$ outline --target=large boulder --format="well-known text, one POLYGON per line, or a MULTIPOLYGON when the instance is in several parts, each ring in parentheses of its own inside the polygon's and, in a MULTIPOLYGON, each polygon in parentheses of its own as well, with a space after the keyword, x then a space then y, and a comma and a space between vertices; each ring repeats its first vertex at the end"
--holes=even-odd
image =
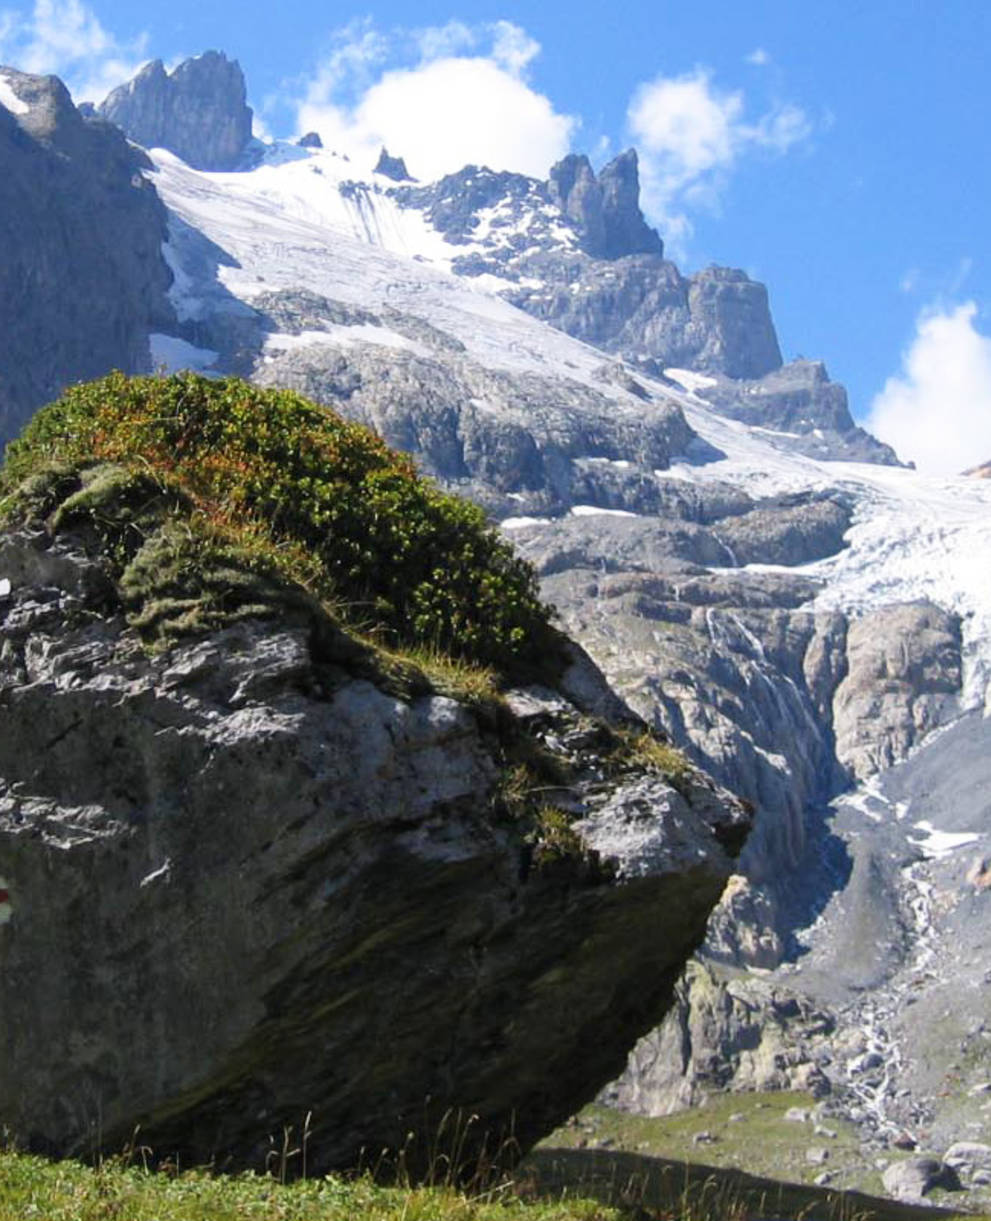
POLYGON ((934 1188, 939 1187, 948 1190, 960 1190, 959 1179, 952 1167, 935 1158, 919 1156, 894 1162, 885 1169, 882 1178, 885 1191, 895 1199, 908 1202, 919 1201, 934 1188))
POLYGON ((0 835, 0 1023, 8 1038, 0 1072, 0 1122, 27 1144, 63 1154, 120 1148, 135 1132, 162 1157, 261 1166, 272 1140, 307 1123, 310 1167, 353 1166, 364 1151, 405 1146, 409 1164, 423 1166, 445 1112, 474 1117, 462 1155, 510 1134, 524 1147, 556 1126, 619 1072, 631 1044, 665 1013, 678 973, 702 937, 748 826, 744 811, 627 711, 584 655, 548 625, 521 568, 473 509, 443 497, 371 435, 292 395, 192 377, 133 381, 116 376, 73 391, 38 418, 8 457, 0 489, 0 835), (356 631, 351 615, 389 637, 421 650, 399 656, 356 631), (376 533, 367 505, 388 509, 392 529, 376 533), (480 625, 470 617, 490 591, 503 591, 480 625), (344 604, 355 572, 366 601, 349 611, 344 604), (489 657, 496 672, 467 665, 470 656, 489 657))
POLYGON ((272 1137, 311 1118, 310 1166, 354 1165, 363 1149, 394 1148, 452 1108, 479 1117, 475 1132, 514 1133, 524 1146, 551 1130, 619 1072, 632 1042, 663 1015, 685 959, 699 942, 728 874, 741 815, 699 780, 677 789, 638 766, 604 786, 596 723, 562 698, 549 703, 555 731, 583 744, 567 801, 585 816, 572 832, 550 825, 543 841, 527 842, 495 802, 520 721, 498 731, 471 704, 437 693, 402 696, 318 653, 307 630, 250 622, 151 657, 106 605, 105 575, 71 540, 6 536, 0 562, 13 591, 0 602, 0 866, 5 892, 0 1018, 8 1042, 0 1073, 0 1115, 28 1145, 70 1154, 120 1148, 140 1125, 142 1142, 187 1164, 215 1159, 261 1166, 272 1137))

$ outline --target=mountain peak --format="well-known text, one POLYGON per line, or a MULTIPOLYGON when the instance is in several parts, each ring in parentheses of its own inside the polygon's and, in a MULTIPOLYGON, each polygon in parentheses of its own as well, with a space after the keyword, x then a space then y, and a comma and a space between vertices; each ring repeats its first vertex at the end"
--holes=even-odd
POLYGON ((639 205, 639 177, 637 152, 630 148, 605 166, 597 177, 586 155, 570 154, 550 168, 548 187, 551 198, 582 232, 584 250, 592 256, 612 259, 632 254, 663 254, 663 244, 657 233, 646 223, 639 205))
POLYGON ((246 104, 245 80, 238 62, 212 50, 182 62, 169 74, 160 59, 147 63, 131 81, 113 91, 99 106, 98 114, 118 125, 130 139, 146 148, 163 147, 176 154, 195 169, 219 171, 236 169, 252 136, 252 111, 246 104))
POLYGON ((397 182, 415 181, 409 173, 403 157, 391 156, 383 145, 374 172, 389 178, 397 182))

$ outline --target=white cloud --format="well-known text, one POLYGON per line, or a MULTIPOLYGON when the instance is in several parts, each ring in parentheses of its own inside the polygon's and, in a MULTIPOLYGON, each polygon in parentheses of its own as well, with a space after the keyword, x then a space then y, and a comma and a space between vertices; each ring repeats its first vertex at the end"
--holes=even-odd
POLYGON ((523 77, 541 48, 521 27, 502 21, 471 28, 457 22, 427 30, 379 33, 368 23, 342 32, 297 106, 298 131, 317 130, 326 146, 347 152, 359 163, 373 162, 381 145, 404 157, 410 172, 427 181, 472 163, 544 177, 552 163, 568 152, 577 120, 557 112, 548 98, 531 87, 523 77), (410 48, 416 57, 412 63, 400 62, 410 48))
POLYGON ((502 68, 516 76, 522 75, 530 64, 540 53, 540 44, 532 38, 520 27, 508 21, 500 20, 492 24, 492 57, 502 68))
POLYGON ((685 211, 687 205, 715 208, 732 169, 743 155, 760 150, 780 156, 809 137, 813 128, 803 111, 791 104, 776 104, 755 122, 746 121, 744 93, 717 89, 707 71, 697 68, 693 73, 677 77, 659 77, 638 87, 630 103, 627 117, 630 130, 640 149, 645 211, 661 224, 666 239, 677 245, 691 234, 691 223, 685 211))
POLYGON ((930 308, 919 317, 913 341, 903 356, 902 374, 888 379, 882 391, 874 399, 864 426, 894 447, 902 459, 915 461, 920 470, 934 474, 953 474, 991 459, 991 340, 976 329, 977 305, 972 301, 953 308, 930 308))
POLYGON ((451 57, 472 49, 478 44, 478 32, 459 20, 451 20, 443 26, 425 28, 414 32, 414 39, 419 49, 422 60, 428 62, 435 59, 451 57))
POLYGON ((812 125, 803 110, 791 104, 783 104, 776 107, 763 116, 754 127, 741 127, 740 134, 743 141, 781 155, 787 152, 794 146, 807 140, 812 135, 812 125))
POLYGON ((99 101, 113 88, 133 76, 145 58, 146 35, 123 43, 105 29, 94 12, 79 0, 36 0, 31 12, 10 9, 0 13, 0 61, 27 72, 58 75, 66 84, 76 101, 99 101))
POLYGON ((766 66, 771 63, 771 58, 768 52, 762 47, 757 47, 745 57, 745 62, 751 65, 761 67, 766 66))

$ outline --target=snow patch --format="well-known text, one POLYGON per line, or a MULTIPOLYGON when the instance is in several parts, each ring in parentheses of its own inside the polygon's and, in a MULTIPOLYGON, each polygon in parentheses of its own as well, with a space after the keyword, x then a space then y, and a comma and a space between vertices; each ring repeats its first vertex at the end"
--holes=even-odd
POLYGON ((149 342, 152 366, 156 371, 163 368, 166 372, 171 373, 187 370, 203 372, 211 368, 220 355, 215 351, 196 347, 181 338, 160 333, 151 333, 149 337, 149 342))
POLYGON ((664 375, 679 384, 686 390, 692 392, 718 384, 718 379, 692 371, 676 368, 664 368, 664 375))
POLYGON ((942 858, 965 846, 972 844, 979 839, 978 833, 962 832, 949 832, 937 830, 927 820, 920 820, 908 833, 915 844, 928 858, 942 858))
POLYGON ((170 240, 161 244, 161 253, 166 264, 172 273, 173 281, 167 294, 180 322, 199 318, 201 311, 201 304, 194 281, 183 267, 178 253, 170 240))
POLYGON ((0 580, 0 598, 5 598, 10 596, 12 589, 11 581, 5 577, 0 580))
POLYGON ((351 325, 331 325, 319 330, 304 331, 297 335, 285 333, 276 333, 267 335, 264 346, 264 354, 269 357, 276 352, 317 345, 327 345, 341 347, 352 346, 358 342, 408 351, 428 359, 431 353, 422 345, 387 327, 369 324, 351 325))
POLYGON ((634 518, 642 516, 629 511, 604 508, 592 505, 581 504, 572 506, 570 514, 577 517, 594 516, 600 515, 617 517, 634 518))
POLYGON ((553 519, 524 516, 517 517, 509 517, 498 523, 503 530, 514 530, 535 525, 545 525, 553 519))
POLYGON ((7 110, 16 115, 21 115, 29 112, 30 106, 19 97, 14 90, 9 77, 5 74, 0 73, 0 105, 4 106, 7 110))

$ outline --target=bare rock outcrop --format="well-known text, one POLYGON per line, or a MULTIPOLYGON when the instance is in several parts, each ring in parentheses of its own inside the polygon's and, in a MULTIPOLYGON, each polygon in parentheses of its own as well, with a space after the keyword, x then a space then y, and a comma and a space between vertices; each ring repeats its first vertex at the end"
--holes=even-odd
POLYGON ((848 673, 836 691, 833 701, 837 756, 856 778, 864 778, 904 758, 913 744, 936 725, 961 686, 960 625, 957 617, 931 603, 895 604, 852 621, 847 636, 848 673))
POLYGON ((184 61, 168 73, 159 59, 150 62, 130 81, 111 92, 98 108, 101 116, 120 127, 131 140, 145 148, 165 147, 196 169, 221 172, 238 168, 252 136, 252 111, 246 104, 245 82, 239 63, 214 50, 184 61))
POLYGON ((799 358, 781 366, 768 369, 760 376, 744 375, 741 382, 718 375, 719 365, 714 366, 715 375, 709 384, 700 388, 700 393, 720 413, 744 423, 773 431, 780 447, 815 458, 897 465, 898 460, 893 449, 856 425, 850 413, 846 390, 841 384, 830 381, 824 363, 799 358))
MULTIPOLYGON (((79 536, 8 532, 0 544, 0 955, 0 1023, 7 1036, 0 1074, 0 1115, 30 1146, 66 1153, 120 1148, 140 1125, 142 1143, 189 1161, 261 1165, 272 1136, 310 1120, 309 1166, 353 1165, 362 1150, 401 1145, 410 1131, 432 1130, 448 1106, 479 1117, 475 1131, 514 1132, 524 1146, 551 1129, 620 1071, 627 1049, 666 1011, 676 979, 725 883, 747 822, 739 806, 693 772, 672 784, 633 756, 617 771, 608 761, 615 732, 558 692, 520 691, 494 720, 481 706, 434 690, 399 691, 299 623, 250 620, 149 655, 123 620, 104 567, 79 536), (569 775, 542 830, 528 837, 500 805, 513 742, 553 754, 569 775)), ((589 664, 576 662, 563 685, 579 703, 607 712, 614 699, 589 664)))
MULTIPOLYGON (((621 498, 639 503, 651 490, 634 485, 637 472, 651 485, 655 468, 665 469, 695 436, 677 404, 659 397, 647 403, 628 389, 617 395, 568 377, 489 369, 466 353, 459 340, 437 327, 402 311, 366 311, 307 292, 264 293, 254 299, 257 355, 251 379, 261 385, 288 386, 371 427, 394 446, 414 453, 426 471, 485 505, 495 515, 559 512, 587 494, 591 482, 587 459, 603 463, 631 456, 638 470, 626 472, 621 498), (383 328, 406 341, 402 349, 361 341, 360 327, 383 328), (267 333, 310 337, 292 347, 261 346, 267 333), (357 339, 334 342, 334 333, 353 326, 357 339)), ((223 349, 222 337, 208 332, 201 340, 223 349)))
POLYGON ((604 1100, 639 1114, 658 1115, 703 1103, 708 1096, 727 1091, 802 1090, 824 1097, 832 1087, 818 1060, 829 1061, 825 1042, 836 1026, 831 1013, 756 977, 741 974, 724 976, 702 961, 691 962, 676 990, 676 1002, 661 1026, 638 1042, 624 1074, 603 1093, 604 1100))

